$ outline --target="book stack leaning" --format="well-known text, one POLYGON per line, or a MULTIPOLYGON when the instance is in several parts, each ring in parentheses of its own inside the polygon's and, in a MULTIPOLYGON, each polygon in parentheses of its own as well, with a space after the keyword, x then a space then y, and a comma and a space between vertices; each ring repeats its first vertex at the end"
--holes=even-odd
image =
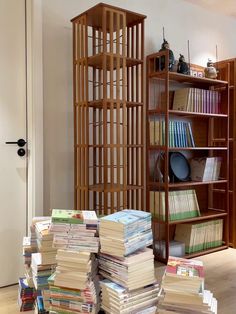
POLYGON ((99 231, 101 246, 101 251, 99 255, 99 274, 105 279, 100 281, 101 289, 101 297, 102 301, 101 306, 104 311, 111 314, 156 313, 159 287, 156 281, 154 270, 154 258, 152 249, 146 248, 152 244, 153 240, 151 225, 151 214, 146 212, 134 210, 124 210, 101 218, 99 231))
POLYGON ((37 248, 38 253, 33 253, 31 257, 31 265, 34 285, 37 291, 38 296, 42 296, 43 304, 42 302, 43 308, 43 312, 41 309, 42 306, 38 307, 39 302, 36 302, 36 313, 47 313, 49 310, 49 292, 48 279, 54 271, 56 266, 56 249, 52 247, 53 241, 53 235, 50 233, 51 217, 48 217, 47 220, 41 219, 35 223, 35 228, 37 248))
POLYGON ((98 253, 99 245, 98 230, 98 221, 95 211, 89 211, 57 210, 55 208, 52 213, 52 220, 51 231, 54 235, 53 246, 59 248, 57 252, 56 259, 57 265, 55 273, 48 279, 50 290, 50 313, 64 314, 65 313, 97 313, 99 309, 99 290, 98 286, 99 282, 97 274, 97 259, 94 253, 98 253))
POLYGON ((160 296, 158 313, 161 314, 167 313, 190 314, 217 314, 217 301, 209 290, 204 290, 204 274, 203 263, 198 260, 193 260, 174 257, 169 257, 166 269, 163 278, 160 296))
POLYGON ((43 282, 47 287, 47 279, 51 273, 51 267, 47 277, 45 277, 45 270, 41 269, 40 265, 36 265, 36 259, 42 261, 42 258, 45 262, 45 255, 48 250, 54 251, 54 258, 55 256, 55 251, 52 247, 52 241, 46 242, 49 246, 45 249, 45 232, 48 233, 49 226, 50 222, 50 217, 34 217, 31 224, 30 229, 30 235, 23 238, 23 251, 24 263, 25 277, 19 278, 19 285, 18 302, 20 307, 20 311, 26 311, 35 309, 35 313, 38 313, 37 308, 37 302, 34 302, 37 298, 42 292, 41 287, 42 289, 41 283, 43 282), (44 224, 45 220, 47 222, 44 224), (40 280, 40 284, 38 284, 40 280))

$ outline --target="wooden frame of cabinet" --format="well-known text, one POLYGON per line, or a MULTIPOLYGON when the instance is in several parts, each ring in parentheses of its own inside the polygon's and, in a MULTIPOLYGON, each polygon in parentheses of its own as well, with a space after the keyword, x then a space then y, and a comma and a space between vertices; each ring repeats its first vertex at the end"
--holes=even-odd
POLYGON ((168 70, 168 51, 151 54, 147 58, 147 68, 146 72, 147 76, 147 122, 146 138, 147 148, 146 152, 147 186, 147 211, 150 210, 149 195, 151 190, 161 191, 165 191, 165 222, 157 218, 153 218, 154 239, 165 240, 165 250, 166 254, 165 258, 156 255, 156 259, 166 262, 169 255, 169 244, 175 233, 175 226, 180 223, 209 221, 215 218, 222 218, 224 223, 223 234, 223 245, 186 255, 186 259, 224 249, 228 247, 229 243, 229 199, 228 195, 229 187, 229 99, 228 77, 229 73, 229 64, 224 64, 224 72, 226 76, 224 80, 217 80, 180 74, 168 70), (189 182, 169 182, 169 152, 181 151, 189 158, 197 156, 201 157, 206 156, 215 156, 220 155, 223 160, 220 179, 215 181, 199 182, 187 181, 189 182), (172 91, 178 88, 191 86, 203 89, 215 89, 219 90, 223 93, 222 104, 223 109, 221 113, 213 113, 180 111, 172 110, 171 103, 173 95, 172 91), (174 190, 188 189, 191 188, 196 189, 201 213, 199 217, 171 221, 169 218, 169 191, 174 190), (173 118, 180 119, 188 119, 191 123, 196 144, 196 147, 169 147, 169 120, 173 118), (149 122, 154 116, 159 117, 163 117, 165 124, 164 140, 167 145, 150 145, 149 122), (150 155, 161 152, 164 156, 163 177, 163 182, 152 182, 150 170, 150 155), (164 70, 158 70, 157 68, 157 60, 165 61, 164 70), (152 96, 157 93, 158 97, 153 101, 152 96), (215 192, 216 188, 221 194, 215 192))
POLYGON ((125 10, 101 3, 72 19, 73 27, 73 35, 74 121, 74 167, 75 171, 74 180, 75 193, 74 204, 75 209, 94 209, 99 214, 108 214, 126 208, 142 209, 144 202, 144 176, 143 172, 144 156, 144 140, 143 136, 144 112, 143 70, 144 50, 144 15, 125 10))
MULTIPOLYGON (((236 57, 231 59, 223 60, 215 64, 218 71, 218 78, 224 80, 229 79, 229 167, 230 170, 229 175, 229 245, 236 249, 236 198, 235 194, 236 190, 236 57), (228 78, 227 74, 225 70, 225 65, 229 64, 229 78, 228 78)), ((222 191, 214 191, 220 193, 222 191)))

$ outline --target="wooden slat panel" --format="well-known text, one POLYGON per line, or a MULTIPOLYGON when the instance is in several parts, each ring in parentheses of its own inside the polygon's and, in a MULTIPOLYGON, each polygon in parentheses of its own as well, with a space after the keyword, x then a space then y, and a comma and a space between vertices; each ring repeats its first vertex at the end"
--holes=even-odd
MULTIPOLYGON (((107 57, 105 53, 106 53, 107 49, 107 11, 104 7, 103 12, 103 21, 102 25, 103 39, 103 53, 104 51, 103 58, 103 144, 106 145, 107 143, 107 74, 106 67, 107 57)), ((107 169, 108 159, 108 155, 107 148, 103 148, 103 172, 104 188, 106 191, 106 188, 108 180, 108 173, 107 169)), ((108 202, 107 197, 107 192, 104 192, 104 215, 108 214, 107 209, 108 202)))
MULTIPOLYGON (((92 184, 96 184, 97 172, 96 166, 97 158, 97 149, 95 146, 93 149, 93 157, 92 155, 93 161, 93 179, 92 184)), ((93 116, 92 120, 93 126, 92 124, 93 132, 93 145, 96 145, 96 137, 97 133, 96 120, 97 109, 95 108, 93 108, 93 116)), ((96 78, 97 71, 94 67, 93 70, 92 78, 93 82, 93 97, 92 97, 94 101, 97 99, 96 95, 97 87, 96 89, 96 84, 97 76, 96 78)), ((95 55, 96 53, 96 37, 97 31, 94 27, 92 30, 92 54, 95 55)), ((95 191, 91 194, 93 195, 93 200, 92 202, 93 206, 94 211, 96 207, 96 193, 95 191)))
MULTIPOLYGON (((123 64, 122 65, 122 90, 123 110, 123 115, 122 119, 123 125, 123 144, 127 146, 127 118, 126 109, 127 111, 126 104, 126 45, 125 47, 126 41, 126 15, 122 13, 122 60, 123 64)), ((123 170, 124 168, 123 175, 123 183, 125 187, 125 190, 123 194, 123 203, 126 208, 127 206, 127 149, 123 149, 123 170)))
MULTIPOLYGON (((110 61, 110 99, 114 100, 112 99, 114 98, 113 91, 114 88, 113 79, 114 81, 113 74, 114 59, 113 54, 113 33, 114 17, 114 13, 110 11, 110 25, 109 29, 110 33, 110 54, 111 52, 110 61)), ((112 101, 110 107, 110 142, 111 146, 113 145, 114 141, 113 142, 114 136, 114 106, 113 101, 112 101)), ((110 165, 111 163, 110 171, 111 185, 113 188, 114 180, 114 147, 111 147, 110 152, 110 165)), ((114 202, 114 192, 111 192, 111 209, 113 212, 114 202)), ((120 84, 118 83, 120 82, 116 81, 116 85, 120 84)))
MULTIPOLYGON (((116 140, 118 147, 116 151, 117 155, 116 157, 117 165, 117 181, 120 187, 121 182, 121 178, 120 174, 121 170, 120 164, 121 160, 120 155, 120 150, 119 145, 121 144, 120 133, 120 84, 117 83, 120 82, 120 31, 120 14, 116 12, 116 23, 117 27, 116 32, 116 53, 117 55, 116 60, 117 64, 116 75, 116 83, 117 81, 116 88, 117 107, 116 114, 116 140)), ((120 206, 121 198, 121 192, 117 192, 117 208, 121 207, 120 206)), ((123 85, 123 80, 122 83, 123 85)))
POLYGON ((77 63, 76 65, 75 61, 77 58, 77 39, 78 41, 77 30, 78 28, 77 23, 73 23, 73 73, 73 100, 74 104, 73 105, 74 125, 74 209, 78 208, 77 207, 77 188, 76 190, 77 182, 77 114, 78 116, 77 110, 78 110, 76 105, 77 103, 77 63))

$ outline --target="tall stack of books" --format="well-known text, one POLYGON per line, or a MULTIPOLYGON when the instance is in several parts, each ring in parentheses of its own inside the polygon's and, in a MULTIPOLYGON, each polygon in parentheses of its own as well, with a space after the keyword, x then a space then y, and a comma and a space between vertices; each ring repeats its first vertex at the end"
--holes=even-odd
POLYGON ((23 251, 24 263, 25 275, 27 282, 30 287, 34 287, 34 285, 32 275, 31 262, 31 258, 32 254, 38 252, 37 238, 35 230, 35 226, 36 222, 44 221, 49 219, 49 217, 34 217, 32 221, 32 223, 30 227, 30 235, 28 236, 23 237, 23 251))
POLYGON ((98 263, 95 254, 99 251, 98 224, 97 214, 93 211, 54 210, 52 212, 52 225, 50 229, 54 235, 53 246, 59 248, 57 252, 56 259, 57 265, 55 273, 48 279, 50 291, 50 311, 53 313, 97 313, 99 309, 99 292, 97 270, 98 263))
POLYGON ((48 279, 54 271, 56 266, 56 249, 52 247, 53 241, 53 234, 50 233, 51 217, 47 217, 47 221, 42 217, 41 219, 37 220, 34 224, 35 237, 37 245, 37 253, 32 253, 32 258, 31 267, 33 276, 33 280, 35 287, 38 291, 42 298, 44 302, 44 308, 47 313, 49 309, 46 305, 48 305, 48 298, 44 298, 49 294, 48 290, 49 286, 48 285, 48 279))
POLYGON ((36 292, 34 288, 29 286, 25 277, 23 278, 19 278, 18 298, 18 302, 20 309, 21 312, 25 311, 29 311, 34 309, 34 304, 36 296, 36 292))
POLYGON ((192 260, 174 257, 169 257, 165 273, 163 277, 161 291, 159 299, 159 308, 158 313, 190 313, 194 314, 201 313, 212 313, 217 314, 217 301, 209 290, 204 290, 204 277, 203 262, 196 260, 192 260))
POLYGON ((102 299, 102 303, 101 307, 108 313, 112 313, 116 314, 123 313, 155 313, 159 289, 154 272, 154 258, 152 249, 146 248, 153 243, 151 224, 151 214, 146 212, 131 210, 124 210, 101 218, 99 231, 101 244, 101 252, 99 256, 99 272, 105 279, 101 281, 102 299))

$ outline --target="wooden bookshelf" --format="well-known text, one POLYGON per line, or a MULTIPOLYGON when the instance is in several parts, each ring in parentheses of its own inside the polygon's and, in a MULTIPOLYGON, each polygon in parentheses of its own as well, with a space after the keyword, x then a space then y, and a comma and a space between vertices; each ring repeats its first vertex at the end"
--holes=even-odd
POLYGON ((143 87, 144 35, 144 21, 147 16, 116 7, 100 3, 72 19, 73 29, 73 51, 74 129, 74 207, 79 210, 88 209, 96 210, 99 215, 108 214, 125 208, 144 209, 144 173, 139 169, 144 169, 144 133, 142 129, 144 125, 144 91, 143 87))
POLYGON ((158 255, 157 259, 167 262, 170 249, 169 244, 174 237, 177 224, 210 222, 222 218, 223 228, 222 245, 188 254, 188 257, 193 257, 223 249, 228 247, 229 243, 229 150, 230 146, 229 121, 229 64, 225 63, 223 68, 225 75, 216 80, 200 77, 195 77, 168 71, 168 51, 151 54, 147 57, 146 65, 147 85, 147 111, 146 132, 147 136, 146 140, 147 146, 146 152, 147 186, 147 210, 153 211, 154 205, 155 215, 162 205, 165 209, 165 217, 164 221, 153 216, 154 239, 158 242, 164 240, 166 244, 165 251, 167 253, 165 259, 158 255), (189 161, 194 157, 220 157, 222 161, 219 178, 206 181, 170 181, 169 156, 170 152, 181 152, 189 161), (184 219, 170 220, 170 207, 174 200, 169 201, 169 193, 182 190, 195 190, 200 212, 199 216, 184 219), (191 96, 193 110, 177 110, 172 108, 174 92, 182 88, 190 88, 194 94, 196 89, 200 90, 201 95, 208 95, 201 99, 191 96), (187 131, 187 126, 185 126, 186 137, 192 132, 194 140, 194 145, 187 145, 181 146, 176 138, 171 140, 171 136, 177 136, 178 122, 187 124, 191 130, 187 131), (162 181, 153 181, 153 167, 156 167, 155 161, 158 154, 162 156, 161 172, 163 176, 162 181), (154 136, 150 131, 150 121, 164 121, 158 123, 157 132, 159 137, 157 142, 163 142, 166 144, 150 143, 154 136), (150 204, 150 192, 164 192, 164 204, 160 205, 160 200, 150 204), (165 70, 158 70, 157 62, 165 58, 165 70), (170 119, 177 125, 171 128, 169 124, 170 119), (169 144, 175 141, 174 148, 169 144))
MULTIPOLYGON (((217 63, 216 66, 219 72, 218 77, 223 80, 227 79, 228 74, 225 70, 225 66, 229 63, 229 157, 230 155, 229 162, 229 166, 230 170, 229 177, 229 234, 229 245, 236 249, 236 195, 235 197, 236 189, 236 58, 224 60, 217 63)), ((217 193, 222 193, 222 190, 217 190, 215 187, 214 192, 217 193)))

